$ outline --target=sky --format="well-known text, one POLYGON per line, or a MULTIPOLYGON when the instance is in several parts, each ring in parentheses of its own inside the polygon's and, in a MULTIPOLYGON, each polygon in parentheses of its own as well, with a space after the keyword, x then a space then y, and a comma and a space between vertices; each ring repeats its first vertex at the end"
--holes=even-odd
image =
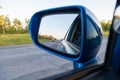
POLYGON ((66 36, 65 35, 67 32, 69 28, 78 15, 76 12, 76 14, 74 13, 70 14, 72 13, 68 14, 59 14, 48 16, 42 18, 39 30, 39 34, 42 35, 50 35, 54 36, 54 38, 58 39, 62 39, 66 36))
POLYGON ((2 9, 0 9, 0 16, 1 14, 6 15, 12 20, 15 18, 19 19, 23 21, 24 21, 25 18, 30 19, 33 14, 38 11, 51 8, 64 6, 77 5, 82 5, 86 7, 92 11, 100 21, 106 19, 104 20, 108 20, 112 19, 113 12, 113 8, 114 10, 116 0, 0 0, 0 6, 2 6, 2 9))

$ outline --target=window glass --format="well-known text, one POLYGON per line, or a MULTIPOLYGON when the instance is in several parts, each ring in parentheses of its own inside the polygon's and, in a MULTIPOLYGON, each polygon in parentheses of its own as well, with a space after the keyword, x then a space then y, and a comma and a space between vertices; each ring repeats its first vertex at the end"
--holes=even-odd
POLYGON ((82 23, 81 25, 81 19, 79 17, 81 16, 77 16, 76 18, 72 23, 68 31, 66 36, 65 37, 66 42, 67 40, 67 45, 73 50, 75 54, 80 54, 80 50, 81 40, 81 27, 82 23))
POLYGON ((74 44, 75 45, 79 47, 80 47, 80 44, 81 40, 80 42, 81 38, 81 24, 82 26, 81 21, 79 18, 79 15, 74 21, 71 26, 70 29, 70 31, 68 31, 68 36, 65 36, 68 38, 67 41, 74 44))
POLYGON ((81 34, 80 27, 81 29, 80 24, 76 24, 76 27, 74 31, 73 32, 73 36, 71 38, 71 42, 78 46, 80 46, 80 42, 81 34))
POLYGON ((118 6, 115 12, 114 19, 115 17, 114 21, 113 25, 115 26, 113 27, 114 29, 117 33, 120 33, 120 6, 118 6))

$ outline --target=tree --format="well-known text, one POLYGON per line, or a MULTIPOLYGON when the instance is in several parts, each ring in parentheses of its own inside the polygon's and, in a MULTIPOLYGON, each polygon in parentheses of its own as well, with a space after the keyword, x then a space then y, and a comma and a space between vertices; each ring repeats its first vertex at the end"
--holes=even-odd
POLYGON ((21 21, 16 18, 13 20, 13 27, 16 28, 17 32, 20 33, 21 33, 22 28, 22 24, 21 21))
MULTIPOLYGON (((29 19, 25 19, 25 27, 23 28, 22 22, 16 18, 13 21, 11 24, 10 19, 8 16, 5 16, 5 15, 0 15, 0 34, 5 34, 6 33, 14 34, 14 33, 28 33, 28 26, 29 26, 29 22, 30 20, 29 19), (12 24, 12 25, 11 25, 12 24)), ((2 6, 0 6, 0 9, 2 9, 2 6)))
POLYGON ((11 28, 11 24, 10 20, 8 16, 6 16, 5 19, 6 24, 5 25, 5 33, 9 33, 9 28, 11 28))
POLYGON ((19 33, 17 32, 15 27, 12 26, 7 29, 7 33, 12 34, 19 33))
POLYGON ((11 27, 11 23, 9 17, 7 15, 5 18, 6 25, 5 23, 6 28, 7 28, 11 27))
POLYGON ((5 34, 5 23, 6 25, 5 19, 3 15, 0 15, 0 33, 5 34))
POLYGON ((110 30, 111 20, 108 20, 106 23, 105 20, 103 20, 102 22, 101 20, 101 24, 103 31, 109 31, 110 30))
POLYGON ((25 19, 25 33, 28 33, 28 28, 30 20, 29 19, 25 19))

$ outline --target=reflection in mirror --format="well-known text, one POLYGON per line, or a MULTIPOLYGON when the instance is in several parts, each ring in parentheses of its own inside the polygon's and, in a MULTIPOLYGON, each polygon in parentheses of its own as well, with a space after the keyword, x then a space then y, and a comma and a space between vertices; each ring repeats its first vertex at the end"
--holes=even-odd
POLYGON ((113 27, 114 25, 114 30, 119 33, 120 33, 120 6, 118 6, 115 12, 114 20, 113 27))
POLYGON ((38 36, 38 40, 41 44, 53 49, 58 51, 63 52, 67 54, 76 55, 80 53, 79 49, 80 45, 79 46, 80 42, 79 40, 78 42, 80 35, 78 34, 77 36, 76 33, 81 33, 80 29, 81 28, 79 23, 79 25, 77 24, 73 24, 76 23, 77 23, 81 21, 79 20, 80 21, 76 22, 77 17, 78 19, 78 14, 74 13, 75 14, 71 13, 69 14, 56 14, 43 17, 40 24, 38 36), (66 39, 69 37, 70 39, 70 41, 66 39), (73 29, 72 31, 70 30, 73 29), (77 28, 78 26, 79 28, 77 28))

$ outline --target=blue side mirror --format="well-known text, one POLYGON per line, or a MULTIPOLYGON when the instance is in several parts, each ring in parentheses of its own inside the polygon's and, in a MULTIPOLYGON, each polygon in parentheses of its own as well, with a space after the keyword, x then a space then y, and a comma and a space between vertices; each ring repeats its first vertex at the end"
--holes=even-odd
POLYGON ((31 37, 33 41, 39 48, 44 50, 50 53, 61 57, 67 59, 74 61, 81 62, 86 62, 96 57, 97 53, 99 50, 101 44, 102 38, 102 31, 101 26, 100 26, 98 21, 91 11, 86 8, 82 6, 67 6, 69 7, 64 7, 51 9, 45 10, 35 13, 32 17, 30 21, 29 30, 31 37))

